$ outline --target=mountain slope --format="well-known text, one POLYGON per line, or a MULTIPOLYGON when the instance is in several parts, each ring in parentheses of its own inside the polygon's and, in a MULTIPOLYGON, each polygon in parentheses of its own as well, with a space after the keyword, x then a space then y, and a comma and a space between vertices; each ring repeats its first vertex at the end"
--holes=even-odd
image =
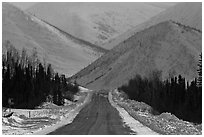
POLYGON ((75 75, 71 77, 71 80, 76 80, 80 84, 88 87, 94 89, 112 89, 126 83, 137 74, 141 75, 143 77, 151 77, 154 71, 161 71, 161 78, 164 79, 180 74, 190 80, 197 76, 197 64, 200 51, 201 53, 202 41, 202 33, 196 30, 171 21, 166 21, 153 26, 135 34, 135 35, 120 43, 119 45, 87 67, 75 75))
POLYGON ((174 6, 171 7, 157 15, 151 18, 145 22, 141 24, 140 24, 128 31, 124 33, 104 44, 103 48, 109 47, 113 47, 117 45, 121 42, 127 39, 133 35, 137 32, 138 32, 153 25, 157 24, 164 21, 172 20, 197 29, 202 30, 202 3, 200 2, 188 2, 186 3, 179 3, 174 6))
POLYGON ((2 32, 3 50, 5 50, 4 45, 5 41, 9 40, 17 49, 27 48, 31 52, 33 48, 37 48, 38 53, 41 60, 45 59, 45 60, 53 65, 56 70, 60 73, 64 73, 69 76, 75 73, 92 62, 104 53, 106 51, 96 47, 94 44, 90 45, 86 42, 79 39, 76 39, 70 35, 68 36, 64 34, 59 30, 49 25, 35 17, 31 16, 11 5, 7 3, 3 3, 2 6, 3 10, 2 11, 2 32))
MULTIPOLYGON (((165 3, 167 4, 160 3, 156 5, 153 5, 149 3, 101 3, 95 2, 81 3, 72 3, 66 2, 68 3, 40 3, 33 6, 29 9, 27 11, 57 27, 74 36, 81 39, 85 40, 102 47, 104 43, 117 36, 125 32, 135 26, 138 25, 169 7, 172 6, 172 3, 165 3), (165 6, 158 6, 163 5, 165 6)), ((106 45, 105 49, 110 49, 113 47, 107 47, 106 45)))

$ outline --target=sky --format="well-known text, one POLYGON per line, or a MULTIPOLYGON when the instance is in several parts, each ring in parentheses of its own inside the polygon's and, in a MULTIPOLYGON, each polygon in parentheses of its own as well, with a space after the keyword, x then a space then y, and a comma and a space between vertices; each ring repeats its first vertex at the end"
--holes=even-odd
POLYGON ((23 10, 25 10, 29 8, 38 2, 11 2, 11 4, 12 4, 19 8, 23 10))
MULTIPOLYGON (((10 2, 10 3, 23 10, 26 10, 35 4, 39 2, 10 2)), ((148 2, 155 6, 160 6, 161 7, 162 6, 164 9, 167 3, 167 5, 170 4, 174 5, 176 3, 172 2, 166 2, 164 5, 164 3, 161 5, 161 2, 155 2, 157 3, 153 2, 148 2)))

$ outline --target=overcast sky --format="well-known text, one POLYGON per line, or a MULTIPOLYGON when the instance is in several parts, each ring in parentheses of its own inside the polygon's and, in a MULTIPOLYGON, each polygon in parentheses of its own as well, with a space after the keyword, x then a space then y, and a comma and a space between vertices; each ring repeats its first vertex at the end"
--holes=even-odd
MULTIPOLYGON (((31 7, 32 6, 38 2, 9 2, 12 4, 23 10, 25 10, 31 7)), ((158 2, 154 3, 156 2, 148 2, 148 3, 153 5, 156 6, 163 8, 170 7, 168 5, 170 4, 175 5, 175 2, 164 2, 166 3, 158 2)))
POLYGON ((12 4, 23 10, 25 10, 37 3, 38 2, 11 2, 11 4, 12 4))

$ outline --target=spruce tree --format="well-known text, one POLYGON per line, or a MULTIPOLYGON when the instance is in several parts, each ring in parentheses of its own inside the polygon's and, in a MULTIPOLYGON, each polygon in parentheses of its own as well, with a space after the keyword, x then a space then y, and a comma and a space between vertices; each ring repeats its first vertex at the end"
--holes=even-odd
POLYGON ((197 85, 198 87, 202 87, 202 53, 199 55, 200 57, 198 65, 198 71, 197 69, 198 74, 197 85))

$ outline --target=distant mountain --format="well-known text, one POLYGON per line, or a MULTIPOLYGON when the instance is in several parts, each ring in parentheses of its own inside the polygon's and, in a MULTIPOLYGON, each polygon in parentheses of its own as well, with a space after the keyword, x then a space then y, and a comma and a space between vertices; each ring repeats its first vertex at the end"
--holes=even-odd
MULTIPOLYGON (((152 17, 169 7, 175 4, 173 3, 160 3, 156 4, 150 3, 141 3, 137 2, 133 3, 100 3, 96 2, 96 3, 92 2, 82 3, 72 3, 69 2, 65 3, 40 3, 36 4, 27 10, 29 12, 41 19, 44 20, 66 32, 76 37, 90 42, 99 46, 103 47, 104 43, 131 29, 135 26, 142 23, 152 17)), ((112 45, 104 47, 107 49, 111 49, 112 45)))
MULTIPOLYGON (((151 18, 147 21, 143 23, 138 25, 130 30, 124 33, 104 44, 103 48, 109 47, 113 47, 117 45, 121 42, 127 39, 133 35, 137 32, 138 32, 153 25, 157 24, 164 21, 172 20, 183 24, 197 29, 202 30, 202 3, 200 2, 189 2, 185 3, 181 3, 177 4, 174 6, 172 6, 166 10, 155 16, 151 18)), ((156 3, 152 3, 150 4, 154 4, 156 3)))
POLYGON ((169 8, 169 9, 164 12, 163 12, 156 16, 151 19, 150 22, 151 25, 158 22, 165 21, 170 19, 172 20, 183 24, 197 29, 202 30, 202 3, 200 2, 190 2, 192 3, 186 2, 188 3, 181 3, 169 8))
POLYGON ((87 42, 74 37, 72 35, 63 32, 57 28, 46 23, 33 16, 30 15, 11 5, 7 3, 2 3, 2 31, 3 51, 5 50, 4 43, 8 40, 18 49, 26 48, 30 53, 36 47, 38 52, 41 60, 45 59, 49 63, 51 63, 56 70, 60 73, 64 73, 68 76, 72 75, 86 66, 95 60, 107 51, 87 42))
POLYGON ((70 78, 72 80, 84 86, 88 87, 92 89, 112 89, 122 85, 126 83, 136 75, 138 74, 144 77, 151 77, 154 71, 161 73, 161 79, 165 79, 180 74, 188 79, 186 80, 191 80, 197 76, 197 65, 199 57, 202 47, 202 33, 196 29, 171 21, 166 21, 150 27, 140 32, 138 32, 134 35, 125 40, 118 45, 109 52, 98 59, 93 63, 70 78))

